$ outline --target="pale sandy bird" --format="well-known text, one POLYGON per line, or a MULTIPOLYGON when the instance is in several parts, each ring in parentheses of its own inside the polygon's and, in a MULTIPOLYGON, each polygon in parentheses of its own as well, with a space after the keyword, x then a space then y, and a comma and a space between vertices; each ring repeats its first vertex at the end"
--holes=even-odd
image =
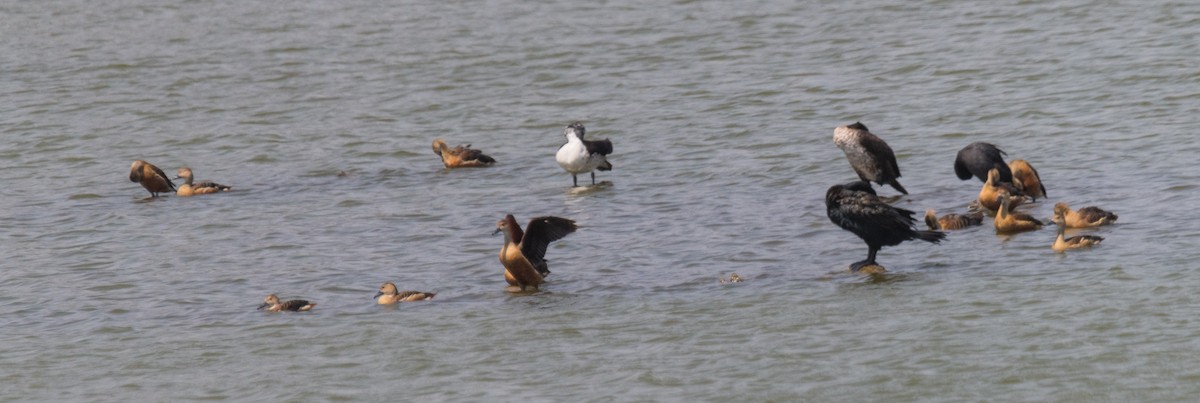
POLYGON ((1066 238, 1065 235, 1066 226, 1061 213, 1056 212, 1057 233, 1057 237, 1052 245, 1052 249, 1058 252, 1062 252, 1071 249, 1088 248, 1092 246, 1100 244, 1104 239, 1103 237, 1091 235, 1082 235, 1066 238))
POLYGON ((1011 199, 1006 192, 1001 192, 997 197, 997 201, 1000 205, 994 220, 994 226, 997 233, 1004 234, 1009 234, 1040 229, 1044 225, 1042 222, 1027 214, 1011 211, 1011 199))
POLYGON ((183 179, 184 183, 178 187, 177 196, 188 196, 208 194, 231 190, 230 186, 221 185, 211 181, 201 181, 197 183, 193 183, 193 173, 191 169, 186 167, 178 168, 176 179, 183 179))
POLYGON ((401 302, 407 302, 431 300, 436 294, 431 292, 409 291, 398 291, 398 288, 391 282, 385 282, 380 288, 378 293, 375 296, 379 305, 389 305, 401 302))

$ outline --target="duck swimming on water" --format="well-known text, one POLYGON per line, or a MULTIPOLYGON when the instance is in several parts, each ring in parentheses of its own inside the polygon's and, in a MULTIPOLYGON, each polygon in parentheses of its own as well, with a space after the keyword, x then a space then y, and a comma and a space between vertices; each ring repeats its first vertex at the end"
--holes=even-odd
POLYGON ((1036 201, 1039 197, 1043 198, 1047 197, 1045 188, 1036 169, 1035 169, 1026 161, 1022 159, 1018 159, 1008 163, 1013 177, 1013 184, 1018 186, 1024 194, 1036 201))
POLYGON ((496 161, 491 157, 482 153, 482 151, 476 149, 472 149, 470 144, 461 145, 451 148, 441 139, 435 139, 432 144, 433 152, 440 156, 445 167, 447 168, 470 167, 483 167, 493 165, 496 161))
POLYGON ((1056 223, 1063 222, 1069 228, 1084 228, 1112 224, 1117 220, 1118 216, 1114 213, 1102 209, 1094 206, 1085 207, 1078 210, 1071 210, 1068 204, 1064 202, 1055 203, 1054 210, 1054 215, 1052 220, 1056 223))
POLYGON ((1002 156, 1007 154, 992 144, 984 142, 976 142, 968 145, 958 152, 954 164, 955 173, 960 180, 968 180, 973 176, 986 183, 989 170, 994 168, 999 171, 998 182, 1012 183, 1012 173, 1008 165, 1004 161, 1002 156))
POLYGON ((158 197, 158 193, 173 191, 177 188, 162 170, 152 164, 142 160, 135 160, 131 165, 129 178, 131 182, 136 182, 141 184, 145 189, 151 193, 152 197, 158 197))
POLYGON ((221 185, 211 181, 203 181, 193 184, 193 174, 190 168, 184 167, 178 170, 177 175, 174 179, 183 179, 184 183, 178 187, 177 196, 187 196, 208 194, 231 190, 230 186, 221 185))
POLYGON ((1020 190, 1010 183, 1003 183, 998 180, 1000 170, 993 168, 987 172, 987 179, 981 189, 978 197, 978 201, 981 206, 989 210, 994 212, 998 210, 1001 204, 998 197, 1002 192, 1014 198, 1010 201, 1011 207, 1015 207, 1025 201, 1025 199, 1020 190))
POLYGON ((963 215, 951 213, 938 217, 933 209, 929 209, 926 213, 924 219, 927 225, 930 230, 954 230, 963 229, 972 226, 981 225, 983 215, 979 212, 971 214, 963 215))
POLYGON ((547 263, 544 257, 548 244, 575 232, 578 228, 573 220, 551 216, 536 217, 529 221, 523 232, 513 215, 509 214, 496 223, 497 228, 493 234, 502 232, 505 237, 504 244, 499 253, 499 259, 505 269, 505 279, 510 286, 508 290, 512 292, 524 291, 528 289, 537 290, 539 285, 544 283, 544 277, 550 273, 547 263))
POLYGON ((1101 243, 1104 239, 1103 237, 1091 235, 1082 235, 1065 238, 1065 234, 1066 226, 1062 211, 1055 210, 1055 221, 1058 227, 1056 240, 1052 245, 1052 249, 1058 252, 1062 252, 1071 249, 1087 248, 1101 243))
POLYGON ((574 187, 578 187, 577 180, 577 175, 583 173, 591 173, 592 185, 596 184, 594 170, 609 171, 613 168, 606 156, 612 153, 613 149, 611 141, 607 139, 601 140, 584 140, 585 128, 582 123, 576 122, 567 126, 564 131, 567 141, 556 153, 556 160, 563 169, 572 174, 574 187))
POLYGON ((908 195, 907 191, 897 180, 901 175, 894 152, 887 143, 877 136, 871 133, 867 127, 860 122, 848 125, 835 128, 833 139, 836 146, 843 150, 849 163, 862 181, 877 183, 881 185, 887 184, 903 194, 908 195))
POLYGON ((1042 228, 1044 224, 1042 222, 1027 214, 1012 211, 1010 206, 1011 200, 1007 192, 1001 192, 997 197, 997 201, 1000 205, 994 220, 994 226, 998 234, 1010 234, 1019 232, 1030 231, 1042 228))
POLYGON ((945 238, 946 234, 939 231, 923 231, 914 229, 914 212, 889 205, 880 200, 868 182, 861 181, 840 185, 835 185, 828 189, 826 196, 827 215, 831 222, 858 236, 868 245, 869 250, 868 259, 851 264, 851 270, 856 271, 870 265, 876 265, 875 259, 878 251, 884 246, 894 246, 908 240, 917 239, 936 244, 945 238))
POLYGON ((404 302, 423 301, 433 299, 436 294, 431 292, 409 291, 400 292, 393 282, 385 282, 380 288, 379 292, 374 296, 377 300, 377 304, 384 305, 389 305, 404 302))
POLYGON ((258 307, 258 311, 265 309, 269 312, 277 312, 284 311, 301 312, 310 310, 317 305, 305 300, 294 300, 282 301, 274 294, 269 294, 265 299, 263 304, 258 307))

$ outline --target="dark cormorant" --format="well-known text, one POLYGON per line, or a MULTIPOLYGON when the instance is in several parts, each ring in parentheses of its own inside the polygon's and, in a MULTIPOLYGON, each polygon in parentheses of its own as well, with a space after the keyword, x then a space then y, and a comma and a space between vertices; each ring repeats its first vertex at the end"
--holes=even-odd
POLYGON ((938 231, 923 231, 915 229, 914 212, 889 205, 880 200, 868 182, 862 181, 833 186, 828 189, 826 196, 827 215, 831 221, 842 228, 855 234, 868 244, 869 254, 866 260, 854 263, 850 266, 852 270, 856 271, 868 265, 875 264, 876 253, 884 246, 895 246, 906 240, 918 239, 933 243, 938 243, 945 238, 945 233, 938 231))
POLYGON ((843 150, 850 164, 862 181, 871 182, 890 185, 898 191, 907 195, 907 191, 897 180, 901 175, 893 150, 882 139, 871 133, 867 127, 859 122, 850 125, 837 127, 834 132, 833 140, 835 145, 843 150))
POLYGON ((992 144, 984 142, 975 142, 961 149, 957 154, 954 166, 957 177, 962 180, 967 180, 974 176, 983 182, 987 181, 988 171, 993 168, 999 169, 999 181, 1005 183, 1012 183, 1012 173, 1002 156, 1007 154, 992 144))

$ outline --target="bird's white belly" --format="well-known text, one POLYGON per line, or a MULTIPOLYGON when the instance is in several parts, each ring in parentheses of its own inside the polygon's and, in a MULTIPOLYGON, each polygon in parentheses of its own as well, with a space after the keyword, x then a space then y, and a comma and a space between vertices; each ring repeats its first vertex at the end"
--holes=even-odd
POLYGON ((587 152, 586 148, 581 145, 576 147, 566 146, 560 148, 556 155, 556 160, 562 168, 570 173, 575 174, 586 173, 594 170, 602 163, 602 155, 590 156, 587 152))

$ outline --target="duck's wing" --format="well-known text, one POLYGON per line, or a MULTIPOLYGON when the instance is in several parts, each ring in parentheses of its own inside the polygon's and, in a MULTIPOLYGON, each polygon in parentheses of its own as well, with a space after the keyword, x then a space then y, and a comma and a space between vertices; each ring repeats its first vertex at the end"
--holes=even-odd
POLYGON ((176 186, 165 173, 158 167, 151 164, 147 164, 148 167, 152 169, 154 173, 158 175, 161 179, 165 181, 171 190, 176 190, 176 186))
POLYGON ((576 231, 578 227, 574 221, 569 219, 551 216, 535 217, 527 224, 520 246, 522 254, 536 267, 540 267, 544 262, 544 257, 548 244, 576 231))
POLYGON ((478 161, 484 163, 494 163, 495 161, 491 156, 485 155, 482 151, 475 149, 469 148, 469 144, 467 147, 462 148, 460 158, 466 161, 478 161))

